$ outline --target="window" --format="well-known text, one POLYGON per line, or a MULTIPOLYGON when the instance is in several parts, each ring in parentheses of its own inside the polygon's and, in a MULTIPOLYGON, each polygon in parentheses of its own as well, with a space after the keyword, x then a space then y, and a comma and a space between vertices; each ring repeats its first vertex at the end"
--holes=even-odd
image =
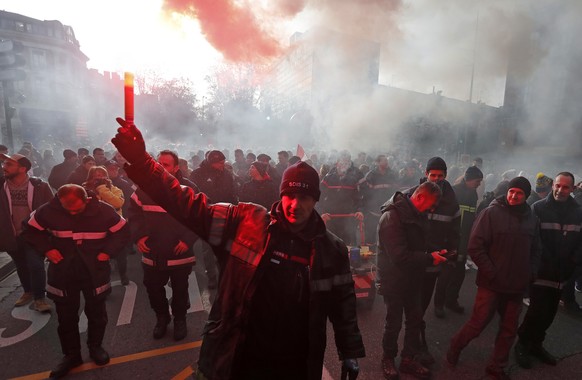
POLYGON ((30 63, 32 68, 43 68, 47 67, 47 53, 45 50, 39 49, 31 49, 31 61, 30 63))

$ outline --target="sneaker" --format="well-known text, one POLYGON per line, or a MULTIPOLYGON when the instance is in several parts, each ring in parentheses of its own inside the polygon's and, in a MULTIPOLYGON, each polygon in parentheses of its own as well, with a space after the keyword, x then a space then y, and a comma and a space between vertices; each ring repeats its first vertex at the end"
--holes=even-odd
POLYGON ((429 379, 431 374, 430 370, 417 361, 409 357, 404 357, 401 361, 399 368, 401 373, 409 374, 419 379, 429 379))
POLYGON ((516 360, 518 364, 521 368, 528 369, 532 368, 532 363, 530 355, 530 351, 526 345, 525 345, 520 341, 518 341, 515 346, 514 349, 516 360))
POLYGON ((68 374, 70 370, 83 364, 83 361, 80 353, 70 355, 65 355, 57 366, 50 372, 49 377, 52 379, 56 379, 61 378, 68 374))
POLYGON ((523 298, 523 300, 522 301, 524 305, 529 307, 530 305, 530 298, 523 298))
POLYGON ((386 358, 383 358, 381 363, 382 365, 382 369, 384 377, 387 380, 395 380, 399 379, 399 374, 394 362, 394 358, 384 357, 386 358))
POLYGON ((544 363, 549 365, 556 366, 558 362, 557 358, 550 353, 541 345, 533 347, 530 351, 530 353, 544 363))
POLYGON ((36 311, 43 312, 50 312, 52 308, 51 305, 47 302, 45 298, 39 298, 41 299, 36 299, 34 302, 34 308, 36 311))
POLYGON ((26 305, 32 301, 33 301, 33 294, 29 292, 25 292, 15 303, 14 305, 17 307, 23 306, 26 305))
POLYGON ((575 284, 575 291, 581 293, 582 293, 582 284, 581 284, 577 282, 575 284))

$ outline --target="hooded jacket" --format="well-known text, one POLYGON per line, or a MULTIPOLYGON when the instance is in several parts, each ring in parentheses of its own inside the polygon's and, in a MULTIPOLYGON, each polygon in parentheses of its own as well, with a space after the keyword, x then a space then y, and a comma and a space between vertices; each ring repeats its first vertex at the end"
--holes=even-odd
POLYGON ((426 267, 432 264, 432 256, 427 253, 428 245, 426 240, 428 224, 427 216, 418 212, 407 195, 397 191, 392 198, 381 207, 382 214, 379 225, 379 241, 377 261, 378 271, 379 294, 386 295, 392 294, 400 295, 419 287, 422 281, 422 277, 426 267))
POLYGON ((46 289, 50 298, 57 300, 67 296, 67 281, 71 271, 75 270, 75 260, 81 259, 90 274, 94 296, 103 296, 111 290, 110 277, 110 266, 109 261, 99 261, 96 256, 100 253, 105 253, 113 257, 121 250, 128 241, 129 234, 125 221, 110 205, 91 197, 84 211, 76 215, 71 215, 62 206, 57 196, 32 213, 22 233, 23 238, 42 256, 51 249, 56 249, 63 255, 63 260, 56 264, 50 262, 47 273, 47 285, 46 289))
MULTIPOLYGON (((221 273, 217 296, 203 332, 204 336, 197 368, 208 380, 225 380, 236 379, 237 350, 244 344, 253 297, 268 262, 273 258, 271 247, 277 243, 277 234, 281 221, 273 214, 269 215, 266 209, 255 204, 241 203, 237 205, 227 204, 209 204, 205 193, 196 194, 190 189, 182 188, 177 181, 149 156, 144 162, 127 167, 127 173, 153 200, 211 245, 217 255, 221 273)), ((365 353, 357 322, 354 286, 345 244, 321 226, 321 232, 315 234, 312 241, 312 251, 309 263, 309 286, 308 379, 321 379, 324 354, 326 343, 327 319, 331 320, 335 333, 335 339, 340 359, 364 357, 365 353)), ((313 223, 323 226, 323 221, 316 213, 313 223)))
POLYGON ((551 191, 546 198, 533 204, 533 211, 540 221, 540 235, 542 247, 541 263, 539 267, 538 278, 535 282, 536 285, 548 286, 561 289, 574 272, 575 267, 582 265, 582 209, 571 196, 564 202, 556 202, 551 191))
POLYGON ((536 276, 540 262, 541 248, 539 236, 539 220, 525 203, 517 208, 511 208, 507 203, 505 194, 493 200, 490 206, 479 214, 476 220, 469 240, 468 249, 469 254, 478 267, 476 282, 477 285, 499 293, 518 294, 523 293, 530 282, 536 276))

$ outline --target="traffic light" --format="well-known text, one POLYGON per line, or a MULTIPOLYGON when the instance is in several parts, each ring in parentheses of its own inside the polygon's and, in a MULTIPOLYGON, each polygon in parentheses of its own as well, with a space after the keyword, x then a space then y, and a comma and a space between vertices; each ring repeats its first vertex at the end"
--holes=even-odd
POLYGON ((18 68, 25 65, 25 58, 20 54, 23 50, 23 45, 19 42, 8 40, 0 40, 0 81, 22 81, 26 79, 26 72, 18 68))

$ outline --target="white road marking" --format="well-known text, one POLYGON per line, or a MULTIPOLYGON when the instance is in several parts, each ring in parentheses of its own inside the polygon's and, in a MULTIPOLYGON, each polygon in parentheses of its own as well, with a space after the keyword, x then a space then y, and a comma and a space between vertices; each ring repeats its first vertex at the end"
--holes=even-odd
POLYGON ((11 314, 15 319, 23 320, 33 322, 25 330, 18 334, 11 337, 6 338, 2 336, 6 328, 0 328, 0 347, 6 347, 27 339, 39 331, 49 322, 51 315, 50 313, 41 313, 29 308, 29 306, 13 307, 11 314))

